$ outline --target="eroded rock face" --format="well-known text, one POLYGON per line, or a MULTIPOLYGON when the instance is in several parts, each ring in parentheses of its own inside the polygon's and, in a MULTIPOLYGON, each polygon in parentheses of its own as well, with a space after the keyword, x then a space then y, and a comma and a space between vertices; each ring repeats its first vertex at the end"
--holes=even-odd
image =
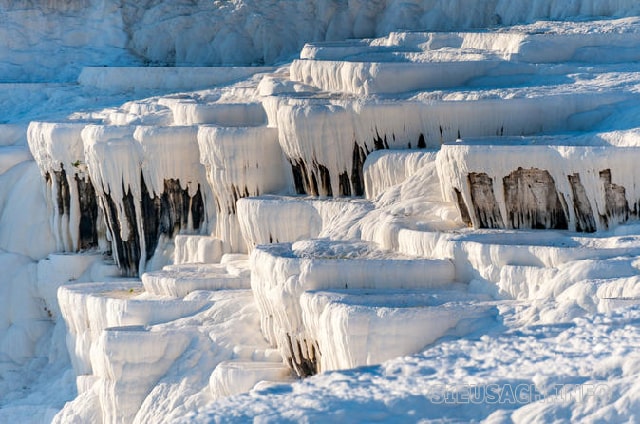
POLYGON ((510 229, 564 229, 580 232, 605 231, 640 215, 640 176, 637 165, 640 150, 636 147, 615 148, 608 146, 578 145, 545 145, 534 143, 526 145, 496 144, 489 146, 483 143, 464 142, 444 144, 435 160, 444 197, 450 202, 457 202, 462 215, 468 212, 473 226, 485 228, 494 226, 510 229), (493 195, 499 208, 493 208, 493 195), (505 225, 500 225, 498 214, 505 225))
POLYGON ((588 198, 585 188, 580 180, 580 175, 577 173, 572 175, 568 175, 568 179, 571 186, 573 198, 573 204, 575 216, 575 221, 576 231, 581 232, 595 232, 597 229, 592 207, 588 198))
POLYGON ((80 209, 79 238, 80 249, 83 250, 98 247, 99 241, 100 226, 104 227, 104 224, 101 223, 100 214, 95 190, 88 176, 81 178, 76 173, 75 180, 78 188, 78 192, 80 209))
POLYGON ((98 248, 100 243, 99 236, 103 228, 94 187, 88 175, 75 173, 67 174, 62 163, 59 170, 52 170, 46 173, 44 177, 54 211, 53 219, 61 221, 55 226, 60 251, 83 251, 98 248), (79 219, 75 220, 71 217, 79 213, 79 219), (77 228, 70 228, 77 225, 77 228))
MULTIPOLYGON (((465 204, 461 191, 455 188, 457 202, 464 222, 472 225, 471 211, 477 220, 479 228, 548 229, 569 229, 568 207, 563 195, 558 192, 554 179, 548 171, 535 168, 525 169, 520 167, 503 178, 504 204, 507 215, 503 218, 494 188, 494 181, 488 174, 480 172, 471 172, 466 175, 472 205, 465 204)), ((578 175, 568 177, 573 191, 577 223, 576 231, 591 232, 596 230, 592 209, 578 175)))
POLYGON ((361 196, 364 194, 365 188, 363 172, 364 163, 369 152, 364 148, 360 146, 356 143, 354 145, 351 176, 352 193, 356 196, 361 196))
MULTIPOLYGON (((493 188, 493 180, 485 173, 469 173, 467 177, 474 209, 476 216, 480 223, 480 228, 504 228, 504 224, 500 212, 493 188)), ((464 211, 461 210, 461 215, 464 215, 464 211)), ((468 216, 468 209, 466 213, 468 216)))
POLYGON ((285 358, 290 369, 294 371, 299 377, 306 377, 318 374, 319 370, 318 364, 320 352, 316 342, 310 342, 305 339, 301 344, 300 340, 296 340, 292 339, 291 335, 287 333, 287 337, 289 350, 292 354, 286 357, 285 358))
POLYGON ((568 221, 565 202, 562 195, 557 192, 555 182, 553 178, 548 171, 534 168, 528 169, 519 168, 503 179, 505 202, 507 213, 507 223, 509 227, 517 229, 523 228, 544 229, 568 229, 568 221))
MULTIPOLYGON (((295 189, 297 194, 308 194, 314 196, 332 197, 334 194, 331 182, 331 177, 329 169, 325 166, 314 161, 310 166, 306 165, 303 159, 295 159, 290 161, 295 189)), ((348 172, 341 173, 338 178, 339 182, 339 196, 350 196, 352 191, 350 186, 348 172)))
POLYGON ((627 200, 625 187, 612 183, 611 169, 606 169, 599 172, 600 179, 603 185, 605 198, 606 210, 606 216, 599 216, 605 227, 624 222, 628 220, 630 212, 629 205, 627 200))
POLYGON ((105 219, 111 243, 113 258, 123 274, 130 276, 137 276, 141 250, 140 239, 136 223, 137 219, 133 202, 133 197, 129 190, 122 200, 122 211, 124 216, 120 217, 119 209, 109 193, 104 193, 101 197, 103 208, 105 212, 105 219), (122 225, 127 225, 123 233, 122 225))
POLYGON ((164 180, 164 190, 160 196, 151 196, 144 181, 141 176, 142 197, 136 200, 129 189, 120 203, 121 209, 106 192, 102 197, 107 225, 111 239, 114 259, 124 274, 130 276, 136 276, 144 268, 144 264, 152 258, 162 236, 172 238, 182 230, 198 231, 205 222, 205 206, 199 185, 195 196, 189 196, 189 189, 182 189, 179 180, 171 179, 164 180))
POLYGON ((188 190, 183 190, 178 180, 170 179, 164 181, 164 190, 160 197, 156 196, 151 198, 143 183, 142 206, 143 224, 145 232, 146 259, 150 260, 154 253, 161 235, 165 235, 172 238, 182 229, 189 229, 189 218, 193 219, 193 229, 198 230, 204 221, 204 205, 201 193, 199 189, 193 197, 189 196, 188 190))
POLYGON ((465 203, 461 193, 459 189, 454 188, 455 193, 458 207, 461 215, 461 218, 466 225, 470 227, 473 225, 468 209, 465 203))
MULTIPOLYGON (((57 209, 58 214, 62 216, 70 214, 70 200, 69 185, 66 177, 66 173, 63 166, 60 171, 52 171, 53 176, 51 183, 56 186, 54 191, 55 195, 55 202, 57 209)), ((52 178, 48 174, 47 179, 52 178)))
MULTIPOLYGON (((335 170, 332 164, 322 164, 315 158, 309 163, 302 157, 289 158, 294 183, 297 194, 306 194, 314 196, 332 197, 345 196, 363 196, 365 192, 365 187, 363 169, 366 158, 372 151, 395 148, 397 143, 390 147, 387 135, 381 136, 377 133, 370 143, 362 145, 357 142, 353 143, 351 165, 341 172, 335 170), (332 184, 334 178, 337 182, 337 193, 332 184), (370 144, 374 150, 369 149, 370 144)), ((424 137, 421 133, 417 144, 420 149, 428 147, 424 137)), ((391 137, 395 143, 395 136, 391 137)))
POLYGON ((459 188, 453 188, 457 202, 463 221, 471 226, 475 217, 480 228, 547 229, 569 229, 569 207, 573 208, 575 223, 575 231, 591 233, 600 229, 607 229, 624 222, 638 215, 638 210, 630 208, 626 187, 613 183, 610 168, 598 171, 604 204, 604 212, 597 215, 579 173, 567 174, 570 191, 569 205, 562 193, 558 191, 555 180, 547 170, 535 168, 525 169, 520 167, 503 178, 504 205, 507 215, 503 217, 494 189, 493 179, 487 173, 473 172, 467 173, 467 182, 471 199, 471 205, 467 205, 459 188))

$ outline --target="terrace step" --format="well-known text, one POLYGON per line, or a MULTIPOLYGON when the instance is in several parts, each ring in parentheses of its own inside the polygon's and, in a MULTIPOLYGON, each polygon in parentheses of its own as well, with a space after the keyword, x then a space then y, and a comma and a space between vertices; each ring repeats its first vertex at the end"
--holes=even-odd
POLYGON ((67 342, 69 351, 76 354, 71 356, 76 375, 91 374, 92 367, 90 356, 91 347, 106 328, 128 326, 145 326, 172 321, 195 313, 204 307, 208 301, 203 297, 171 299, 155 297, 145 292, 142 283, 138 280, 114 280, 109 282, 83 283, 61 286, 58 291, 58 300, 62 314, 67 324, 69 336, 67 342))
POLYGON ((262 332, 271 344, 278 347, 281 354, 299 376, 317 373, 318 365, 314 346, 308 344, 310 337, 303 322, 301 299, 305 292, 312 290, 355 289, 381 290, 388 289, 413 289, 444 288, 454 284, 454 266, 449 260, 411 259, 378 250, 373 243, 314 240, 297 242, 256 246, 251 256, 252 272, 251 285, 261 316, 262 332))
POLYGON ((236 289, 250 289, 250 272, 236 261, 223 264, 183 264, 166 266, 162 270, 144 273, 141 278, 146 291, 151 294, 159 296, 166 296, 174 298, 183 298, 193 291, 204 290, 210 291, 236 289))
POLYGON ((461 284, 442 289, 414 290, 332 290, 310 291, 303 294, 300 299, 303 320, 306 333, 306 350, 314 353, 318 372, 376 364, 395 357, 413 354, 446 335, 462 336, 473 330, 481 327, 484 319, 498 315, 488 295, 466 293, 466 285, 461 284))
POLYGON ((278 362, 248 361, 233 360, 221 362, 211 375, 209 384, 211 392, 214 397, 219 397, 230 396, 242 393, 248 392, 259 383, 264 381, 275 382, 283 382, 292 380, 291 369, 284 364, 279 360, 278 362))
POLYGON ((238 127, 249 126, 261 126, 266 124, 267 117, 264 109, 261 103, 257 102, 234 103, 230 102, 202 102, 190 97, 164 97, 159 99, 159 104, 167 107, 172 111, 174 125, 195 125, 206 124, 220 126, 238 127))
POLYGON ((275 68, 267 67, 84 67, 77 81, 83 86, 96 88, 107 91, 132 92, 154 89, 160 89, 164 91, 193 90, 205 88, 228 83, 238 80, 247 78, 257 73, 271 71, 275 68))
POLYGON ((224 252, 223 242, 218 238, 210 236, 198 235, 176 235, 174 239, 174 264, 203 263, 215 263, 220 262, 224 252))

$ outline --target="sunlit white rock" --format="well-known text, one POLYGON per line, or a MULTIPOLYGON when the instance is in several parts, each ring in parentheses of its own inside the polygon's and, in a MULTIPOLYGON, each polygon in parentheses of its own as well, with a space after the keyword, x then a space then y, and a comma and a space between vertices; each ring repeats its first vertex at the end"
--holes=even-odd
POLYGON ((269 342, 278 348, 291 367, 300 375, 314 374, 316 358, 303 325, 300 297, 307 290, 368 288, 373 289, 394 288, 425 288, 446 286, 454 280, 454 264, 445 260, 408 260, 400 258, 390 258, 388 252, 379 251, 370 244, 359 242, 335 242, 321 240, 315 241, 257 246, 251 255, 252 271, 251 284, 261 316, 262 331, 269 342))
POLYGON ((58 299, 62 313, 68 328, 67 343, 73 365, 78 375, 93 373, 89 353, 105 328, 132 325, 149 325, 169 321, 196 312, 206 304, 206 299, 184 300, 180 299, 152 298, 143 296, 143 285, 138 281, 115 281, 114 282, 77 284, 59 287, 58 299))
POLYGON ((50 253, 56 250, 56 240, 51 229, 47 203, 42 188, 42 179, 37 164, 32 161, 25 161, 15 166, 0 176, 0 248, 9 251, 30 257, 34 260, 43 259, 50 253), (28 210, 28 225, 25 225, 25 215, 28 210))
POLYGON ((103 422, 131 422, 146 397, 159 378, 163 376, 185 350, 190 342, 191 333, 183 331, 150 331, 141 326, 108 328, 103 331, 91 349, 91 362, 94 375, 99 378, 96 383, 102 407, 103 422))
POLYGON ((435 161, 437 153, 436 151, 394 151, 382 150, 373 152, 368 156, 363 167, 363 172, 365 181, 365 194, 368 199, 374 199, 382 192, 395 185, 402 183, 409 177, 417 173, 419 169, 426 165, 435 161))
POLYGON ((241 231, 247 246, 251 249, 257 245, 271 243, 290 242, 317 237, 322 229, 322 220, 312 201, 290 197, 263 196, 238 199, 237 205, 237 213, 241 231))
POLYGON ((210 386, 213 397, 223 397, 248 392, 258 383, 263 380, 272 381, 287 381, 291 376, 291 370, 281 362, 260 362, 226 361, 219 364, 210 377, 210 386))
POLYGON ((237 218, 236 201, 240 198, 259 195, 263 193, 274 193, 290 190, 290 182, 285 161, 278 142, 278 131, 272 128, 262 127, 229 127, 199 126, 198 143, 200 147, 200 160, 205 165, 208 180, 217 202, 217 212, 216 235, 226 242, 232 252, 247 252, 247 247, 242 236, 237 218))
POLYGON ((223 240, 209 236, 197 235, 177 235, 174 239, 175 248, 174 251, 174 264, 197 263, 214 263, 219 262, 223 254, 223 240))
POLYGON ((495 314, 490 303, 482 304, 482 300, 490 300, 488 296, 472 296, 464 293, 464 287, 453 290, 403 291, 371 290, 309 291, 301 295, 300 301, 307 342, 315 347, 319 371, 354 368, 359 366, 377 364, 392 358, 415 353, 449 332, 455 333, 456 326, 463 321, 476 321, 495 314))
POLYGON ((250 280, 249 276, 241 276, 231 275, 227 273, 226 266, 217 264, 205 265, 203 264, 196 267, 189 265, 175 265, 166 267, 162 270, 144 273, 142 276, 142 281, 146 291, 155 295, 182 298, 192 291, 201 290, 213 291, 227 289, 246 289, 250 288, 250 280))
POLYGON ((78 80, 81 85, 109 91, 130 92, 153 89, 192 90, 228 83, 235 80, 244 78, 261 71, 268 71, 273 68, 244 67, 204 68, 200 67, 84 67, 79 75, 78 80))
POLYGON ((192 99, 183 99, 176 101, 169 102, 161 100, 159 102, 168 104, 173 114, 173 120, 176 125, 186 125, 207 124, 212 125, 240 127, 245 126, 257 126, 266 124, 266 115, 261 103, 201 103, 192 99))

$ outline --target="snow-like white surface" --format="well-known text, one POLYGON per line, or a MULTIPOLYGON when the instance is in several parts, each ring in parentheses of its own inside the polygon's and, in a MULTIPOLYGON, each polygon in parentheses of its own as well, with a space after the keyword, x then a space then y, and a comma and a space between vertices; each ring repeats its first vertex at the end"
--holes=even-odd
POLYGON ((174 249, 174 264, 197 263, 214 263, 219 262, 223 254, 223 244, 222 240, 210 236, 196 235, 177 235, 174 239, 175 248, 174 249))
POLYGON ((278 347, 282 355, 299 364, 304 358, 316 356, 313 352, 315 335, 306 332, 303 322, 300 298, 305 291, 328 289, 382 289, 397 288, 402 289, 440 287, 450 284, 454 278, 454 268, 452 263, 446 260, 413 260, 385 258, 385 252, 378 251, 369 244, 361 242, 334 242, 326 240, 296 242, 292 244, 278 244, 256 247, 251 256, 252 273, 251 284, 262 319, 261 324, 264 335, 271 344, 278 347))
POLYGON ((447 340, 415 356, 396 358, 378 366, 328 373, 292 384, 256 389, 248 394, 219 400, 189 420, 241 422, 254 418, 264 422, 342 420, 348 422, 435 422, 443 420, 466 422, 475 420, 501 423, 514 422, 518 423, 555 421, 568 422, 623 422, 636 420, 638 408, 638 309, 623 310, 611 314, 579 318, 562 323, 543 325, 523 325, 517 322, 520 307, 505 305, 499 309, 504 321, 485 326, 483 330, 461 339, 447 340))
POLYGON ((161 128, 154 126, 138 126, 133 135, 134 139, 140 144, 142 153, 142 176, 151 195, 160 196, 164 191, 164 179, 175 179, 179 181, 182 189, 187 191, 192 198, 201 186, 204 192, 205 185, 204 170, 199 164, 199 159, 197 145, 197 128, 192 126, 173 126, 161 128))
POLYGON ((287 198, 262 196, 239 199, 237 203, 237 213, 243 237, 250 249, 261 244, 288 242, 293 242, 317 237, 322 229, 322 218, 312 202, 292 197, 287 198))
POLYGON ((86 283, 63 286, 58 290, 58 302, 68 328, 67 344, 77 375, 92 374, 93 364, 91 357, 91 351, 98 342, 103 330, 107 328, 137 325, 148 325, 163 322, 192 314, 201 309, 207 303, 202 299, 187 300, 179 299, 154 299, 143 296, 144 289, 140 282, 131 280, 100 283, 86 283))
MULTIPOLYGON (((84 390, 57 415, 53 422, 85 422, 93 417, 106 422, 147 422, 172 421, 188 415, 221 394, 211 392, 209 382, 212 371, 223 361, 254 361, 275 364, 282 361, 277 352, 267 346, 259 334, 259 317, 250 290, 223 290, 215 292, 194 292, 183 300, 158 300, 166 305, 155 303, 157 325, 129 324, 125 326, 110 327, 97 334, 90 352, 93 375, 87 380, 79 380, 84 390), (168 304, 199 303, 202 308, 194 309, 183 318, 166 322, 172 309, 168 304), (175 403, 167 399, 181 399, 175 403)), ((288 376, 278 374, 283 379, 288 376)))
MULTIPOLYGON (((124 216, 123 206, 121 204, 121 200, 126 192, 131 191, 135 198, 140 198, 141 194, 140 179, 141 165, 142 161, 140 148, 133 138, 133 134, 136 129, 136 126, 110 126, 91 124, 84 127, 81 134, 84 144, 85 158, 90 175, 98 193, 107 193, 117 202, 119 210, 119 216, 124 216)), ((123 240, 128 240, 128 233, 122 233, 123 240)), ((122 225, 122 231, 128 231, 128 225, 122 225)))
POLYGON ((4 147, 0 153, 0 175, 12 168, 14 166, 22 162, 28 161, 32 158, 29 152, 25 147, 21 146, 13 146, 9 147, 4 147))
POLYGON ((392 151, 383 150, 372 152, 368 157, 363 168, 363 172, 365 180, 365 194, 367 199, 375 199, 378 195, 391 187, 402 183, 411 176, 417 173, 419 169, 430 163, 435 162, 437 151, 392 151))
POLYGON ((69 254, 51 254, 46 258, 37 262, 37 289, 45 305, 46 311, 54 320, 61 317, 61 313, 59 304, 56 300, 59 287, 72 281, 90 281, 97 278, 100 279, 119 276, 119 271, 115 265, 110 266, 104 263, 102 254, 92 254, 88 253, 83 255, 69 254))
POLYGON ((56 249, 55 237, 52 233, 49 220, 47 203, 43 194, 41 176, 37 165, 32 161, 25 161, 15 166, 0 176, 0 248, 12 252, 27 256, 37 260, 45 257, 56 249), (29 211, 29 226, 24 225, 26 211, 29 211))
POLYGON ((187 265, 185 266, 176 265, 168 266, 160 271, 154 271, 143 274, 141 278, 146 291, 151 294, 171 297, 182 298, 191 292, 198 290, 204 290, 213 291, 225 289, 246 289, 250 288, 250 279, 248 275, 244 276, 233 275, 228 273, 224 265, 212 264, 204 264, 195 267, 187 265))
POLYGON ((472 78, 485 75, 498 66, 500 62, 493 63, 486 59, 481 61, 429 62, 423 63, 365 62, 351 62, 313 61, 295 60, 291 66, 291 75, 293 80, 320 87, 325 91, 345 92, 360 95, 400 93, 422 89, 455 87, 463 85, 472 78))
POLYGON ((149 331, 140 326, 106 328, 92 347, 91 358, 93 374, 98 379, 90 389, 98 392, 100 404, 107 406, 102 409, 102 422, 132 422, 149 392, 155 385, 158 379, 165 375, 169 369, 184 352, 191 340, 187 332, 163 331, 149 331))
MULTIPOLYGON (((414 230, 419 234, 430 234, 441 235, 446 239, 447 232, 463 228, 463 224, 456 204, 444 201, 441 189, 442 184, 437 171, 434 152, 415 151, 407 150, 403 152, 386 150, 370 154, 364 164, 365 192, 370 194, 379 193, 373 200, 375 207, 360 220, 361 238, 375 242, 385 249, 401 250, 401 234, 414 230)), ((406 248, 403 253, 416 256, 439 258, 453 257, 446 251, 440 251, 436 254, 430 250, 417 252, 406 248)))
POLYGON ((421 89, 453 87, 464 85, 474 78, 483 77, 501 78, 516 74, 529 74, 529 78, 547 68, 543 66, 528 66, 527 63, 536 64, 566 62, 630 62, 637 59, 633 46, 640 35, 637 18, 592 23, 589 31, 570 23, 551 23, 517 27, 495 32, 394 33, 382 38, 330 44, 307 45, 302 49, 299 60, 292 61, 291 76, 293 80, 320 87, 326 91, 335 91, 359 94, 380 94, 399 93, 421 89))
POLYGON ((73 81, 83 65, 95 65, 139 63, 138 59, 126 50, 127 35, 123 26, 121 10, 115 2, 97 0, 85 1, 68 1, 70 2, 27 3, 3 2, 0 17, 4 23, 0 35, 0 76, 0 80, 25 82, 38 81, 73 81))
POLYGON ((322 371, 354 368, 359 366, 377 364, 393 358, 415 353, 449 333, 463 336, 465 330, 455 331, 464 322, 472 322, 476 325, 491 314, 492 307, 491 303, 481 304, 481 300, 489 300, 489 296, 465 296, 463 287, 456 290, 407 291, 364 290, 308 291, 301 296, 300 301, 305 332, 316 342, 319 359, 318 369, 322 371))
POLYGON ((161 99, 159 103, 167 105, 172 110, 174 123, 180 125, 208 124, 222 126, 231 126, 235 127, 250 126, 258 126, 266 123, 266 115, 262 104, 258 103, 203 103, 189 98, 176 100, 172 99, 161 99))
POLYGON ((76 173, 80 172, 79 165, 84 163, 84 148, 81 133, 87 122, 31 122, 28 129, 27 134, 30 149, 34 158, 43 172, 59 171, 64 168, 66 172, 72 173, 76 173))
POLYGON ((227 67, 211 68, 189 67, 149 67, 145 68, 137 67, 83 67, 77 81, 82 85, 107 91, 126 92, 135 93, 143 90, 160 89, 167 91, 194 90, 228 83, 246 78, 258 72, 264 72, 273 69, 262 67, 227 67))
POLYGON ((219 364, 211 375, 210 382, 211 391, 215 398, 235 395, 247 392, 254 388, 260 382, 279 381, 288 380, 292 371, 277 358, 279 362, 231 361, 226 361, 219 364))
POLYGON ((265 127, 220 127, 207 125, 198 127, 198 142, 200 149, 200 159, 206 168, 207 178, 216 198, 218 212, 216 226, 216 235, 224 240, 232 252, 247 252, 247 247, 241 233, 237 215, 236 202, 239 198, 290 190, 290 178, 286 172, 285 161, 278 142, 278 133, 276 129, 265 127))
POLYGON ((0 422, 158 422, 407 421, 636 421, 638 412, 638 236, 634 160, 638 139, 638 5, 630 0, 509 2, 503 1, 330 1, 141 3, 88 0, 29 5, 5 1, 0 16, 7 34, 0 42, 0 81, 38 81, 32 84, 0 83, 0 259, 2 263, 0 323, 0 422), (140 218, 145 190, 160 197, 166 178, 177 179, 190 196, 199 187, 205 199, 207 223, 195 234, 163 237, 142 281, 112 280, 117 271, 106 253, 50 254, 55 251, 75 250, 73 226, 48 210, 42 175, 62 168, 90 176, 100 195, 113 197, 123 239, 137 229, 144 256, 146 224, 125 222, 123 195, 131 191, 130 204, 140 218), (607 213, 606 190, 626 193, 632 220, 618 227, 599 225, 595 234, 550 231, 466 229, 452 186, 465 193, 467 171, 488 173, 502 197, 501 181, 515 168, 548 170, 570 206, 575 193, 567 189, 568 176, 578 172, 595 215, 607 213), (213 64, 271 64, 291 57, 307 42, 297 61, 273 67, 205 68, 213 64), (302 374, 366 364, 365 368, 327 372, 298 383, 290 381, 290 370, 302 374), (603 187, 599 173, 604 165, 611 169, 612 185, 603 187), (495 401, 517 388, 516 402, 495 401), (291 195, 302 187, 319 198, 291 195), (224 253, 252 250, 251 257, 224 253), (130 67, 141 64, 163 65, 157 68, 130 67))
POLYGON ((35 346, 38 339, 43 336, 52 324, 47 318, 47 306, 38 297, 36 264, 26 257, 20 255, 2 252, 0 258, 5 273, 3 277, 2 292, 2 298, 6 300, 6 305, 2 311, 0 329, 0 365, 5 372, 11 371, 16 364, 23 364, 34 355, 35 346))
POLYGON ((634 0, 593 0, 569 3, 559 0, 538 0, 526 4, 507 2, 481 1, 471 6, 463 1, 432 0, 416 3, 399 3, 393 0, 385 0, 374 3, 337 0, 327 2, 314 0, 301 4, 294 0, 271 3, 244 1, 225 3, 185 3, 177 6, 168 1, 121 4, 113 0, 74 1, 59 3, 26 3, 4 2, 2 12, 3 27, 0 39, 1 79, 8 81, 36 81, 53 78, 58 81, 73 81, 84 67, 125 66, 145 64, 179 66, 273 63, 291 57, 307 42, 381 36, 400 29, 413 30, 447 30, 492 27, 498 25, 511 25, 545 19, 558 20, 589 17, 636 16, 640 10, 634 0))

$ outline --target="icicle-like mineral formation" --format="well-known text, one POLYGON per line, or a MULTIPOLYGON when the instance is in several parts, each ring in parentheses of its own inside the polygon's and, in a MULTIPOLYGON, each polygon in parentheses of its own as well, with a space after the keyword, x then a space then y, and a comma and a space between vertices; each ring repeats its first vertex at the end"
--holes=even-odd
POLYGON ((207 209, 208 186, 202 183, 204 179, 203 169, 199 163, 196 134, 198 128, 177 126, 163 127, 139 126, 118 126, 88 125, 81 134, 85 144, 86 160, 99 197, 104 208, 115 260, 126 274, 135 275, 144 270, 146 264, 153 256, 163 236, 170 238, 182 230, 200 232, 205 230, 212 215, 207 209))
POLYGON ((51 225, 56 241, 57 251, 75 252, 100 247, 107 250, 104 222, 102 211, 99 207, 94 187, 86 166, 81 133, 87 122, 32 122, 28 129, 28 141, 30 149, 37 162, 45 181, 45 194, 50 209, 51 225))
POLYGON ((238 222, 236 204, 239 199, 264 193, 290 192, 289 177, 286 173, 284 157, 278 143, 278 130, 267 127, 230 127, 200 126, 198 133, 198 141, 200 149, 200 158, 206 169, 207 178, 215 197, 217 209, 216 235, 224 241, 232 252, 247 252, 247 247, 238 222))
POLYGON ((547 229, 567 229, 583 232, 591 232, 608 229, 639 214, 640 190, 637 163, 640 153, 638 147, 520 145, 490 145, 458 143, 443 146, 437 160, 439 174, 448 200, 457 202, 462 213, 468 215, 468 223, 477 228, 547 229))

